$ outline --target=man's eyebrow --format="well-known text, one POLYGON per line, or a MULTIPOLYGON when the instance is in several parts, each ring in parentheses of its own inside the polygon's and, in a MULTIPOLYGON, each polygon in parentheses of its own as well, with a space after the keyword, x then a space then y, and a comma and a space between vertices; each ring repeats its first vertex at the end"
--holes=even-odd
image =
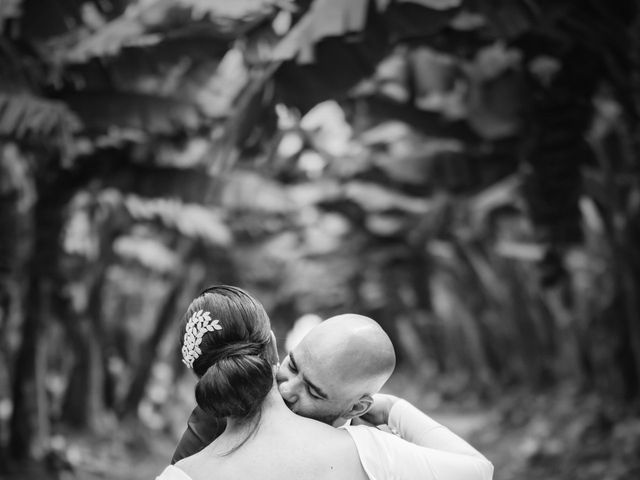
MULTIPOLYGON (((328 399, 328 395, 321 389, 318 387, 313 383, 303 374, 302 375, 303 379, 309 386, 311 388, 316 391, 317 394, 325 399, 328 399)), ((295 369, 298 370, 298 368, 294 358, 293 352, 289 352, 289 359, 290 363, 292 363, 295 369)))

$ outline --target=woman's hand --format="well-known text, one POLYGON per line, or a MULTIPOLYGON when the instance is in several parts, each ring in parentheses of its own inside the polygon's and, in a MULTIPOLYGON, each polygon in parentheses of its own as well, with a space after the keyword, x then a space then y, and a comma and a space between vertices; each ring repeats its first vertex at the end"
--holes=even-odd
POLYGON ((352 420, 352 425, 367 424, 375 426, 388 424, 388 420, 391 409, 393 406, 400 398, 394 395, 382 394, 373 394, 373 403, 370 409, 366 413, 359 417, 352 420))

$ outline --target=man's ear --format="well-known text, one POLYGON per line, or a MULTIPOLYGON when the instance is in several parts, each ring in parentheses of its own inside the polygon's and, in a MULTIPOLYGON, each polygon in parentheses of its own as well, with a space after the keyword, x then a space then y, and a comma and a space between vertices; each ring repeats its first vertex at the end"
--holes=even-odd
POLYGON ((373 399, 371 395, 365 394, 355 403, 351 406, 351 409, 342 417, 348 419, 361 416, 368 412, 373 405, 373 399))

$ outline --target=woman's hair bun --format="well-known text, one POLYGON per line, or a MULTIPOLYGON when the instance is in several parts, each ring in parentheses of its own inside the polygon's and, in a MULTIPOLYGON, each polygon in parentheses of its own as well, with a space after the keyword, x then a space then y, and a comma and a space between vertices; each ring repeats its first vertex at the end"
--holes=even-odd
POLYGON ((196 400, 200 408, 218 417, 228 417, 243 418, 252 416, 259 408, 273 385, 273 374, 272 367, 266 356, 265 345, 253 343, 229 345, 218 350, 209 367, 197 383, 195 391, 196 400))
POLYGON ((277 362, 277 351, 272 339, 270 320, 262 304, 246 292, 234 286, 217 285, 207 288, 190 303, 184 318, 182 347, 190 339, 189 350, 196 352, 191 364, 194 372, 199 378, 195 391, 196 400, 200 408, 218 417, 233 417, 241 419, 248 419, 259 413, 261 405, 273 385, 273 367, 277 362), (206 315, 217 325, 211 330, 204 331, 198 330, 195 334, 195 341, 187 335, 188 323, 194 315, 206 315))

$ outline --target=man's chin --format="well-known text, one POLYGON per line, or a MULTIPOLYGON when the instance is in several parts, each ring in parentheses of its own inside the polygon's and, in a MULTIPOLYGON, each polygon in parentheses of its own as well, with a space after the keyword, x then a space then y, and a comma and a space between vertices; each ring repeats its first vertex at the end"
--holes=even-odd
POLYGON ((320 414, 316 412, 311 412, 301 411, 295 408, 296 407, 285 400, 285 405, 294 413, 300 416, 308 418, 328 424, 333 425, 341 416, 334 414, 320 414))
POLYGON ((331 414, 317 414, 313 412, 309 414, 300 413, 298 412, 294 412, 300 415, 316 420, 329 425, 333 425, 340 417, 339 415, 331 414))

